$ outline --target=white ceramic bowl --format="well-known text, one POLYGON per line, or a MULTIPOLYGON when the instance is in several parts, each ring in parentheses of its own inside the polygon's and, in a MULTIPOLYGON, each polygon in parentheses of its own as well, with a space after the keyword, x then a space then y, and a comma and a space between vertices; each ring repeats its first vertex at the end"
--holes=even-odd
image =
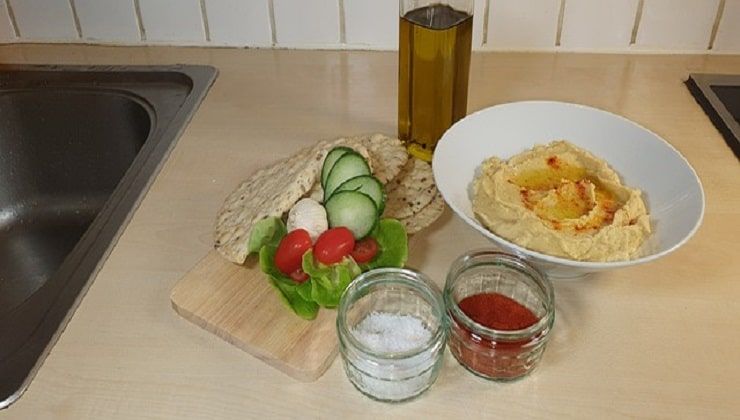
POLYGON ((696 232, 702 221, 704 210, 704 192, 696 173, 683 156, 667 142, 652 132, 624 118, 611 113, 582 105, 545 101, 528 101, 497 105, 474 113, 456 123, 444 134, 434 153, 433 170, 436 183, 445 200, 455 213, 471 226, 505 250, 524 257, 554 278, 578 277, 590 273, 646 263, 666 255, 680 247, 696 232), (654 232, 643 247, 639 258, 626 261, 608 262, 585 262, 552 256, 526 249, 496 235, 479 223, 473 214, 469 191, 476 169, 489 156, 508 158, 534 146, 565 138, 606 161, 622 178, 623 184, 643 190, 654 232))

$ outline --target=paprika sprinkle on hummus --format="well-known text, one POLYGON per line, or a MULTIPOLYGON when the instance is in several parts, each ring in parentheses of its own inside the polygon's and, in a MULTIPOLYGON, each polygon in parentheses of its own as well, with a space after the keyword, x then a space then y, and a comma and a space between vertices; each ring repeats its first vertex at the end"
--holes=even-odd
POLYGON ((492 232, 523 247, 546 254, 583 261, 614 261, 634 258, 640 247, 651 232, 649 216, 640 190, 623 185, 618 175, 606 162, 566 141, 556 141, 546 145, 539 145, 505 161, 494 156, 483 162, 478 177, 474 180, 472 202, 475 215, 492 232))

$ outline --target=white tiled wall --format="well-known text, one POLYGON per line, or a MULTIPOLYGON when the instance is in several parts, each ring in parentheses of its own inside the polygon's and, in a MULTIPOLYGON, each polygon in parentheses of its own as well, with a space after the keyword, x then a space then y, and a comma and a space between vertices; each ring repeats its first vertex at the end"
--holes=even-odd
POLYGON ((22 37, 31 40, 43 40, 76 39, 78 35, 69 0, 16 0, 10 1, 18 30, 22 37))
POLYGON ((289 47, 303 47, 336 45, 340 43, 340 9, 338 0, 273 0, 274 16, 277 43, 289 47))
MULTIPOLYGON (((0 0, 0 43, 29 42, 72 42, 138 44, 156 44, 283 48, 396 49, 398 41, 398 0, 0 0)), ((473 47, 480 50, 645 51, 740 53, 740 0, 474 0, 473 47)))
POLYGON ((201 12, 201 3, 197 0, 138 0, 144 36, 147 41, 162 43, 200 44, 206 42, 205 24, 201 12))
POLYGON ((272 45, 272 32, 268 0, 205 0, 205 7, 211 42, 218 45, 227 45, 244 46, 248 45, 264 47, 272 45))
POLYGON ((636 42, 638 46, 650 48, 679 49, 695 50, 704 49, 709 46, 712 28, 715 21, 720 0, 645 0, 642 16, 636 42))
POLYGON ((490 2, 488 20, 487 44, 495 48, 524 49, 543 49, 555 45, 558 26, 558 19, 561 0, 497 0, 490 2))
POLYGON ((13 25, 10 18, 5 0, 0 0, 0 42, 11 42, 14 40, 15 36, 13 25))
POLYGON ((719 51, 731 51, 740 52, 740 0, 726 0, 725 8, 718 27, 716 38, 714 44, 714 48, 719 51))
POLYGON ((630 45, 632 32, 639 4, 639 0, 569 0, 565 3, 563 17, 561 37, 561 46, 574 49, 596 49, 600 48, 621 49, 626 48, 630 45))
POLYGON ((399 5, 398 0, 344 0, 344 9, 346 41, 349 45, 376 46, 387 48, 397 48, 398 42, 398 22, 399 5))
POLYGON ((82 38, 88 40, 96 40, 114 42, 135 42, 141 39, 133 2, 114 0, 75 0, 76 10, 80 25, 82 38))

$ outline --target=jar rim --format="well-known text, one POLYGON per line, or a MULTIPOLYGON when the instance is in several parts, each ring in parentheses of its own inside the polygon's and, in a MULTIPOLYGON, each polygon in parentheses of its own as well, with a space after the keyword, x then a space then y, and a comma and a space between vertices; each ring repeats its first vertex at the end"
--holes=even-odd
POLYGON ((452 321, 462 324, 464 328, 473 333, 488 338, 507 341, 517 341, 528 338, 543 331, 550 329, 554 323, 554 290, 546 275, 521 257, 511 254, 490 249, 483 248, 469 251, 461 255, 453 262, 447 276, 443 296, 448 315, 453 318, 452 321), (544 295, 545 314, 535 323, 526 328, 515 330, 503 330, 487 327, 475 321, 464 312, 452 296, 453 285, 460 274, 469 269, 484 265, 506 267, 517 271, 527 276, 534 281, 544 295), (487 261, 479 261, 484 258, 487 261))
POLYGON ((337 311, 336 325, 340 341, 347 340, 353 348, 376 360, 398 360, 411 358, 426 352, 437 343, 446 341, 446 314, 444 301, 438 288, 422 273, 413 270, 402 268, 381 268, 371 270, 363 273, 352 281, 342 294, 337 311), (438 319, 438 325, 429 340, 417 348, 402 352, 380 352, 374 351, 358 340, 348 327, 346 320, 346 315, 354 296, 359 295, 371 287, 380 284, 400 284, 414 289, 427 297, 435 315, 438 319))

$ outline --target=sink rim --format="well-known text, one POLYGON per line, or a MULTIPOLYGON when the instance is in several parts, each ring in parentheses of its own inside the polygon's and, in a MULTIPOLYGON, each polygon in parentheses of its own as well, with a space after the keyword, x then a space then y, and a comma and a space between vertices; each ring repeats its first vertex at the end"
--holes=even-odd
POLYGON ((41 348, 32 355, 35 360, 16 390, 6 397, 0 396, 0 409, 6 408, 19 399, 28 387, 74 313, 146 194, 184 131, 214 82, 218 73, 216 67, 201 65, 157 65, 153 66, 85 65, 35 65, 1 64, 0 69, 0 91, 9 90, 4 85, 16 83, 7 74, 21 72, 28 76, 41 73, 60 76, 59 80, 36 80, 38 88, 61 87, 77 88, 95 83, 93 90, 112 91, 111 86, 126 87, 125 94, 139 95, 151 119, 150 132, 137 155, 100 211, 56 272, 47 282, 50 282, 58 276, 65 279, 60 290, 50 302, 43 317, 44 322, 37 327, 32 336, 22 347, 41 348), (148 102, 158 99, 165 100, 150 92, 146 93, 146 81, 135 87, 132 80, 93 82, 96 77, 153 76, 160 74, 175 77, 190 83, 189 90, 177 109, 166 119, 160 119, 161 115, 157 115, 157 106, 148 102))

